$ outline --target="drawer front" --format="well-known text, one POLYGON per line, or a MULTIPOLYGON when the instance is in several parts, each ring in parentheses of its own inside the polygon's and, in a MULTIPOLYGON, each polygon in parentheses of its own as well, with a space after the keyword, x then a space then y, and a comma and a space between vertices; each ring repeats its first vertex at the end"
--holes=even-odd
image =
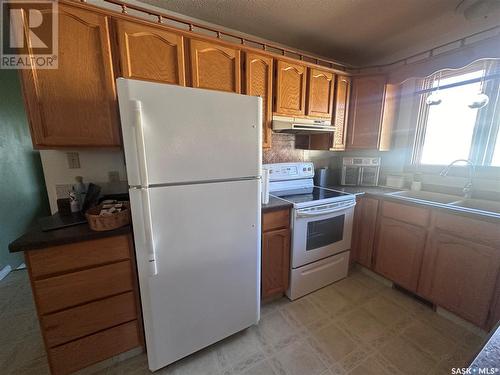
POLYGON ((263 214, 262 223, 262 231, 268 231, 276 229, 286 228, 290 226, 290 209, 280 210, 275 211, 267 212, 263 214))
POLYGON ((40 280, 34 282, 34 290, 38 308, 40 314, 46 314, 92 301, 114 295, 133 290, 133 281, 131 265, 129 260, 117 263, 59 276, 46 279, 40 280))
POLYGON ((47 315, 41 317, 41 323, 45 333, 45 338, 49 347, 53 347, 103 330, 127 322, 131 321, 137 318, 135 298, 132 291, 127 293, 94 302, 56 313, 47 315))
POLYGON ((428 209, 424 208, 418 207, 386 201, 382 202, 382 215, 386 217, 412 224, 420 226, 428 226, 429 222, 430 213, 428 209))
POLYGON ((53 375, 68 374, 121 353, 132 349, 141 345, 137 321, 133 321, 80 339, 48 350, 53 375))
POLYGON ((347 251, 296 269, 292 269, 291 274, 290 287, 286 294, 290 299, 294 300, 316 290, 348 276, 348 272, 350 251, 347 251))
POLYGON ((130 258, 129 240, 129 235, 122 235, 103 239, 80 242, 68 245, 64 245, 52 247, 42 250, 34 250, 27 253, 30 265, 32 277, 38 279, 57 274, 72 272, 78 270, 118 261, 125 260, 130 258))
POLYGON ((448 214, 441 212, 433 212, 433 226, 442 230, 453 233, 460 237, 464 238, 473 242, 483 243, 500 248, 500 224, 478 220, 458 215, 448 214))

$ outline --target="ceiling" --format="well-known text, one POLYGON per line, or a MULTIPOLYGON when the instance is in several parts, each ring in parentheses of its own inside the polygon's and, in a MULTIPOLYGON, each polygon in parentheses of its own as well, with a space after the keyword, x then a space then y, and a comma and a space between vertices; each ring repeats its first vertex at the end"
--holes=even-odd
POLYGON ((439 45, 500 24, 500 11, 491 12, 493 8, 500 0, 140 0, 142 2, 279 43, 291 47, 355 65, 365 65, 391 62, 439 45), (458 3, 488 3, 478 14, 466 19, 461 11, 456 11, 458 3))

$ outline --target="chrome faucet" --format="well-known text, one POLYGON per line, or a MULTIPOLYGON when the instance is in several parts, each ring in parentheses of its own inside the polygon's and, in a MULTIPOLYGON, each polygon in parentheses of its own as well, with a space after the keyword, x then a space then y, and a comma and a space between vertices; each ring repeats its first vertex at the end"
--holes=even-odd
POLYGON ((463 162, 467 164, 468 165, 469 175, 467 184, 464 186, 463 190, 464 196, 466 199, 470 199, 472 195, 473 183, 473 176, 475 171, 475 167, 474 165, 470 160, 466 159, 457 159, 450 163, 450 164, 441 170, 440 175, 442 176, 446 176, 450 170, 452 166, 458 162, 463 162))

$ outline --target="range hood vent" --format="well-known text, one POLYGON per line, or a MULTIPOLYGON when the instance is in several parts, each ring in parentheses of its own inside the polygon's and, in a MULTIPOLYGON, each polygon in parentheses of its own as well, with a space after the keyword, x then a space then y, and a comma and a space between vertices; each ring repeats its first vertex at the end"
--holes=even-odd
POLYGON ((277 116, 273 116, 272 128, 275 132, 279 132, 297 134, 309 134, 326 133, 330 133, 334 132, 334 128, 331 124, 331 120, 322 120, 306 119, 289 117, 277 116))

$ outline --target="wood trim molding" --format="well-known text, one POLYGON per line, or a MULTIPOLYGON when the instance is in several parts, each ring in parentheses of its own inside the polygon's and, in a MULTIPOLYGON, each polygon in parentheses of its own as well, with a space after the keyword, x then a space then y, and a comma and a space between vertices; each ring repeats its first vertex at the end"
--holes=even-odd
POLYGON ((59 3, 73 5, 82 8, 87 9, 116 18, 124 19, 145 24, 145 25, 158 27, 169 31, 178 33, 187 38, 194 38, 210 42, 214 42, 232 48, 238 48, 243 51, 250 51, 304 65, 346 75, 350 75, 349 68, 347 65, 343 64, 303 52, 241 36, 199 24, 193 21, 189 21, 166 14, 123 2, 119 0, 103 0, 104 2, 117 5, 121 7, 125 5, 125 12, 118 10, 114 11, 97 5, 75 0, 60 0, 59 3), (185 30, 162 23, 158 22, 159 16, 165 19, 173 21, 179 24, 183 24, 190 28, 190 30, 185 30), (149 17, 154 16, 157 20, 149 20, 128 14, 128 9, 138 11, 149 17), (262 46, 262 48, 256 48, 244 43, 249 43, 262 46), (206 35, 206 31, 214 33, 215 37, 206 35), (196 32, 195 28, 205 30, 205 33, 196 32), (224 36, 235 40, 235 42, 223 39, 224 36))

